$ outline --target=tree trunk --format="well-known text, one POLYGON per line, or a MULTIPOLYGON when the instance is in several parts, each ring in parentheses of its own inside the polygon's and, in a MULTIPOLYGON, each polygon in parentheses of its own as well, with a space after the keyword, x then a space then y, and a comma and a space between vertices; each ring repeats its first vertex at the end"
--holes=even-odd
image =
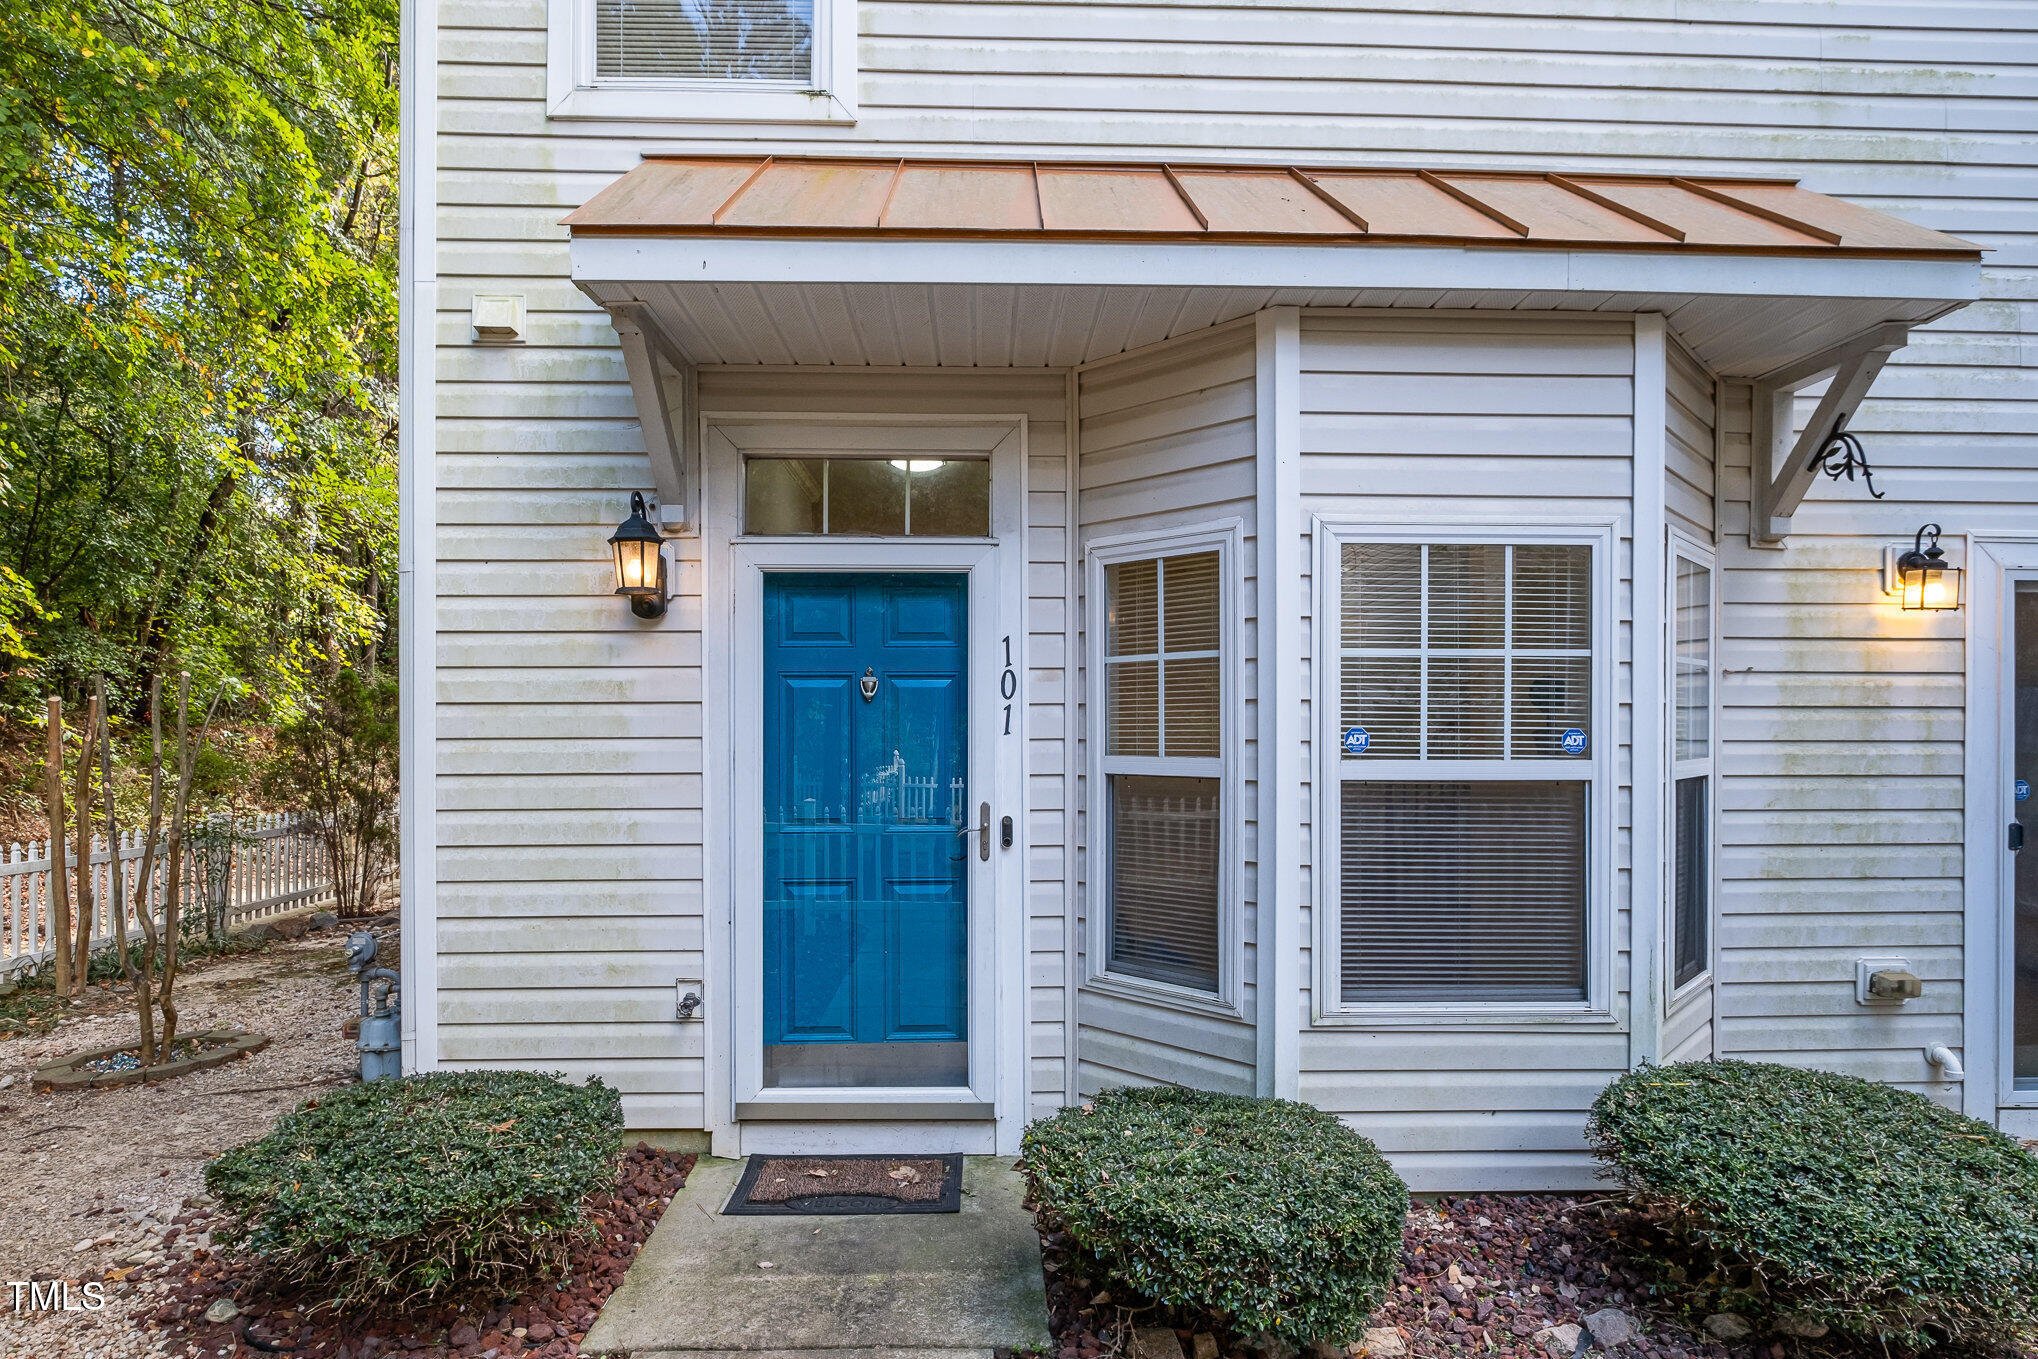
POLYGON ((58 994, 68 996, 72 990, 71 961, 69 942, 71 920, 69 878, 66 862, 66 815, 63 784, 63 751, 64 735, 61 698, 53 696, 47 699, 48 733, 46 751, 45 787, 48 833, 49 935, 53 948, 55 968, 55 988, 58 994))
POLYGON ((97 695, 87 701, 86 715, 81 727, 81 741, 74 786, 77 826, 77 896, 72 984, 73 994, 82 994, 88 986, 91 963, 91 943, 96 912, 96 886, 92 862, 92 822, 91 777, 99 715, 97 695))
POLYGON ((164 919, 163 964, 159 1002, 163 1023, 161 1041, 166 1049, 174 1041, 179 1016, 174 997, 178 961, 184 848, 179 819, 173 822, 169 832, 164 919))
POLYGON ((138 965, 129 969, 129 980, 134 984, 139 1020, 141 1066, 146 1067, 155 1063, 154 1011, 150 988, 159 937, 155 917, 155 871, 162 812, 162 740, 160 711, 161 677, 151 677, 149 701, 151 744, 149 818, 138 870, 136 916, 144 937, 138 965))
POLYGON ((100 755, 106 838, 109 848, 110 920, 119 968, 132 984, 133 975, 128 953, 125 881, 115 803, 112 748, 103 674, 95 674, 93 693, 98 716, 97 743, 100 755))

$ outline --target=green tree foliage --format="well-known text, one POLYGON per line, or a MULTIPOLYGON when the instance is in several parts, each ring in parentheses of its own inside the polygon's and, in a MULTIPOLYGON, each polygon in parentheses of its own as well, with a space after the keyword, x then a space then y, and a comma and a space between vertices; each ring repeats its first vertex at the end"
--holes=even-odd
POLYGON ((263 791, 276 803, 298 805, 319 840, 330 871, 336 910, 344 918, 370 913, 395 852, 399 734, 398 689, 393 677, 364 677, 348 667, 315 688, 306 710, 277 729, 275 753, 262 772, 263 791))
POLYGON ((104 670, 131 705, 153 676, 188 668, 203 691, 228 674, 251 680, 256 700, 286 714, 298 706, 309 679, 349 659, 371 664, 384 635, 394 549, 395 0, 16 0, 0 9, 0 702, 13 708, 53 686, 77 694, 91 671, 104 670))

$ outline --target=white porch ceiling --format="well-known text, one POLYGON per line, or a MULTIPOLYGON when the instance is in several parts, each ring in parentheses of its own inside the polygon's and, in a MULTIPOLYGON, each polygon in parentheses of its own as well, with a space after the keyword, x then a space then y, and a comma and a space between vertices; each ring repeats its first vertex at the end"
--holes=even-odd
POLYGON ((1885 322, 1923 323, 1964 304, 1944 297, 1831 297, 1419 288, 1327 288, 920 282, 679 282, 582 280, 582 290, 601 304, 646 303, 661 326, 696 364, 1065 368, 1132 350, 1273 307, 1616 313, 1659 312, 1709 367, 1723 376, 1755 377, 1846 341, 1885 322))

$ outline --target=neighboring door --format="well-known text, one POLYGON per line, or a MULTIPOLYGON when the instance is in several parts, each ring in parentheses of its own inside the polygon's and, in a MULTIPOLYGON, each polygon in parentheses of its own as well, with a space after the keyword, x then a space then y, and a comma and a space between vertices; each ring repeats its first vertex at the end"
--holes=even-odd
POLYGON ((2009 955, 2008 1038, 2002 1057, 2009 1069, 2013 1098, 2038 1097, 2038 843, 2018 850, 2030 824, 2038 822, 2038 804, 2027 800, 2038 783, 2038 580, 2020 579, 2014 583, 2013 616, 2013 694, 2010 759, 2015 818, 2008 840, 2012 858, 2013 907, 2008 932, 2009 955))
POLYGON ((967 1086, 967 864, 979 847, 967 801, 967 575, 956 573, 775 573, 763 578, 763 1071, 766 1088, 967 1086))

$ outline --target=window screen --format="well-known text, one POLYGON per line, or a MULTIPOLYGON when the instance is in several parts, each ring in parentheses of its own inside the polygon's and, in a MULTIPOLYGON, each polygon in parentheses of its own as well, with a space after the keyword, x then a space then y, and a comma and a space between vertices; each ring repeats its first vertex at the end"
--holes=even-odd
POLYGON ((812 84, 813 0, 595 0, 596 74, 600 78, 746 81, 812 84))
POLYGON ((1339 963, 1343 1003, 1576 1002, 1587 997, 1587 816, 1593 793, 1593 548, 1580 544, 1349 542, 1340 551, 1338 743, 1341 769, 1339 963))
POLYGON ((1104 568, 1103 752, 1109 835, 1106 970, 1210 993, 1219 990, 1222 862, 1222 636, 1220 553, 1204 551, 1110 563, 1104 568))
POLYGON ((1674 875, 1673 984, 1680 987, 1702 975, 1707 970, 1709 903, 1709 851, 1708 778, 1701 776, 1676 779, 1674 810, 1675 860, 1674 875))
POLYGON ((1218 779, 1119 775, 1108 775, 1111 813, 1110 850, 1111 909, 1109 949, 1110 971, 1214 993, 1219 981, 1216 885, 1218 881, 1221 829, 1218 779))
POLYGON ((1342 994, 1345 1002, 1574 1001, 1584 997, 1585 784, 1577 782, 1347 781, 1341 790, 1342 994))

